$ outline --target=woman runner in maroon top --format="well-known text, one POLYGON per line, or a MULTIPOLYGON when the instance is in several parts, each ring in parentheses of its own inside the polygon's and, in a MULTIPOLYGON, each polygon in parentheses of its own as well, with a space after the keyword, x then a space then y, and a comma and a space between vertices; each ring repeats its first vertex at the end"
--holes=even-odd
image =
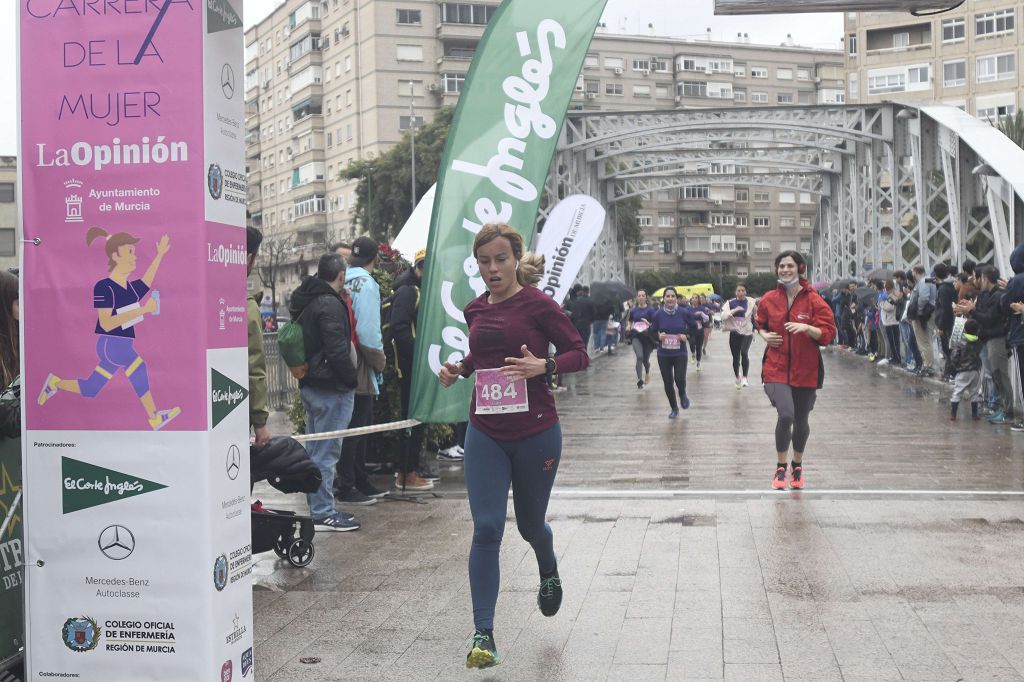
POLYGON ((474 529, 469 568, 475 627, 466 667, 485 668, 499 664, 493 633, 494 614, 499 588, 499 550, 506 520, 508 491, 511 485, 518 531, 534 549, 541 577, 537 603, 544 616, 554 616, 561 604, 562 589, 554 552, 552 531, 544 518, 560 457, 562 438, 554 401, 546 376, 578 371, 587 367, 589 359, 579 333, 554 300, 535 287, 543 272, 544 257, 524 252, 522 236, 506 224, 489 224, 479 230, 472 250, 488 290, 463 310, 469 330, 469 354, 458 363, 446 363, 439 372, 440 383, 447 388, 461 377, 476 375, 465 444, 464 470, 474 529), (551 343, 558 351, 554 357, 546 356, 551 343))

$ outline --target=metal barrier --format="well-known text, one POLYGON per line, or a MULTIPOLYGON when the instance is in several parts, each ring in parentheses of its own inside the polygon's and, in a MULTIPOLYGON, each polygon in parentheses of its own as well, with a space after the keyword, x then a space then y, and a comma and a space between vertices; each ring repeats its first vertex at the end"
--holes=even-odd
POLYGON ((276 410, 287 410, 298 390, 298 383, 281 357, 277 341, 277 332, 263 333, 263 340, 264 352, 267 369, 268 402, 271 409, 276 410))

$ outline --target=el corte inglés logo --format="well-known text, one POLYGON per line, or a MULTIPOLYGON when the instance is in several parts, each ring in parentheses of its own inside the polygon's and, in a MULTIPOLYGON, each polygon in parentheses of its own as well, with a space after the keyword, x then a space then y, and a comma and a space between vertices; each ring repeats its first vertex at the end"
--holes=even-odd
POLYGON ((165 485, 127 474, 62 456, 62 491, 63 513, 66 514, 166 488, 165 485))
POLYGON ((211 367, 212 426, 215 427, 248 397, 248 390, 211 367))

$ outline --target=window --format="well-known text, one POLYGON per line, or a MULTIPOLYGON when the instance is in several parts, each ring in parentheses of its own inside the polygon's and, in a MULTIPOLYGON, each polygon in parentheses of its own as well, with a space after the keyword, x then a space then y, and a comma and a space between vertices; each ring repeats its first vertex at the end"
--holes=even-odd
POLYGON ((673 227, 675 224, 675 215, 668 215, 662 214, 658 216, 658 227, 673 227))
POLYGON ((710 237, 685 237, 686 251, 710 251, 710 237))
POLYGON ((811 240, 802 239, 800 242, 800 251, 806 254, 810 252, 811 248, 811 240))
POLYGON ((956 87, 966 85, 966 60, 959 60, 957 61, 943 63, 943 87, 956 87))
POLYGON ((766 67, 762 67, 752 66, 750 69, 751 78, 768 78, 768 70, 766 67))
POLYGON ((624 64, 623 58, 605 58, 604 63, 604 67, 608 69, 622 69, 624 64))
POLYGON ((894 92, 900 92, 906 90, 906 75, 898 73, 878 76, 869 76, 868 81, 868 94, 878 94, 894 92))
POLYGON ((756 203, 765 203, 770 202, 770 192, 754 191, 753 194, 753 201, 756 203))
POLYGON ((747 189, 741 189, 737 188, 735 191, 735 202, 747 202, 749 194, 747 189))
POLYGON ((1011 79, 1015 77, 1015 69, 1014 54, 1009 53, 1000 55, 992 55, 978 58, 976 66, 976 78, 978 83, 998 80, 1011 79))
POLYGON ((644 71, 649 72, 651 69, 650 59, 632 59, 632 71, 644 71))
POLYGON ((737 215, 733 217, 735 222, 735 227, 740 228, 749 228, 749 217, 746 215, 737 215))
POLYGON ((807 81, 811 80, 810 73, 809 69, 805 68, 798 68, 796 71, 796 76, 797 80, 802 81, 807 81))
POLYGON ((791 104, 794 102, 794 98, 793 93, 789 92, 778 92, 777 95, 777 104, 791 104))
POLYGON ((848 52, 849 56, 854 57, 857 55, 857 38, 856 34, 849 34, 847 38, 847 42, 848 52))
POLYGON ((457 74, 447 73, 442 75, 442 81, 443 91, 446 93, 459 93, 464 85, 465 79, 465 74, 457 74))
POLYGON ((423 55, 423 47, 420 45, 402 45, 400 44, 396 46, 396 59, 399 61, 405 61, 422 62, 424 58, 423 55))
POLYGON ((307 215, 326 212, 326 203, 325 196, 321 195, 311 195, 294 201, 293 206, 293 214, 296 219, 307 215))
POLYGON ((789 191, 780 191, 778 194, 778 202, 781 204, 792 204, 796 203, 796 193, 789 191))
POLYGON ((615 95, 620 96, 624 94, 624 89, 622 83, 606 83, 605 88, 605 93, 609 95, 615 95))
POLYGON ((813 204, 814 202, 811 193, 807 192, 800 192, 799 197, 801 204, 813 204))
POLYGON ((848 90, 850 99, 856 99, 858 96, 858 75, 851 73, 848 77, 848 90))
POLYGON ((421 128, 425 122, 423 116, 415 116, 411 117, 407 115, 401 115, 399 118, 399 130, 407 130, 412 127, 421 128))
POLYGON ((711 224, 715 226, 732 226, 734 223, 734 216, 731 214, 711 213, 710 219, 711 224))
POLYGON ((942 39, 943 43, 947 43, 960 42, 965 40, 965 20, 962 18, 946 19, 942 21, 942 39))
POLYGON ((409 9, 396 9, 397 19, 397 24, 402 25, 422 25, 421 14, 421 10, 409 9))
POLYGON ((600 81, 594 80, 585 80, 585 92, 587 93, 598 94, 600 91, 600 81))
POLYGON ((671 254, 673 251, 673 239, 669 238, 661 239, 661 252, 664 254, 671 254))
POLYGON ((698 71, 697 61, 695 58, 689 57, 683 57, 679 59, 679 69, 685 71, 698 71))
POLYGON ((801 217, 799 221, 799 227, 802 229, 812 229, 812 219, 809 217, 801 217))
POLYGON ((1014 29, 1014 19, 1015 21, 1014 9, 1009 9, 985 13, 975 14, 976 33, 976 37, 981 37, 1012 33, 1014 29))
MULTIPOLYGON (((297 42, 291 45, 289 51, 289 56, 292 61, 296 61, 304 55, 312 51, 320 51, 320 34, 307 34, 307 35, 297 42)), ((265 72, 264 77, 264 81, 269 81, 269 72, 265 72)))
POLYGON ((753 219, 753 226, 756 228, 770 228, 770 217, 766 216, 755 216, 753 219))
POLYGON ((734 90, 734 102, 739 103, 745 103, 747 98, 747 93, 743 90, 734 90))
MULTIPOLYGON (((735 244, 737 252, 742 253, 749 253, 749 240, 737 240, 735 244)), ((740 274, 738 270, 736 274, 740 274)))
POLYGON ((793 229, 796 225, 796 221, 794 217, 790 216, 784 216, 779 218, 779 227, 783 229, 793 229))
POLYGON ((652 216, 646 215, 638 215, 636 219, 638 227, 651 227, 653 224, 653 220, 652 216))
POLYGON ((701 81, 683 81, 677 84, 677 95, 685 97, 707 97, 707 82, 701 81))
POLYGON ((0 228, 0 256, 16 256, 16 234, 14 228, 0 228))
MULTIPOLYGON (((811 93, 807 91, 802 91, 798 93, 798 103, 802 105, 811 104, 811 93)), ((841 93, 836 96, 838 97, 842 97, 841 93)))
POLYGON ((908 70, 908 81, 911 86, 919 86, 917 87, 910 87, 907 89, 922 89, 921 86, 928 87, 930 83, 930 77, 929 73, 930 69, 929 65, 910 67, 908 70))
POLYGON ((750 99, 752 103, 768 103, 768 94, 765 92, 750 92, 750 99))
POLYGON ((793 80, 793 70, 790 68, 776 68, 776 78, 782 80, 793 80))
POLYGON ((893 43, 892 45, 893 49, 899 49, 908 47, 910 43, 910 36, 909 32, 898 32, 893 34, 893 43))
POLYGON ((636 97, 642 97, 649 98, 651 95, 651 87, 648 85, 637 85, 633 87, 633 95, 636 97))
POLYGON ((1015 114, 1015 106, 1011 104, 997 106, 977 109, 977 119, 986 120, 991 122, 996 120, 1005 116, 1011 116, 1015 114))
POLYGON ((584 64, 584 68, 599 68, 599 57, 596 55, 590 55, 588 54, 585 58, 584 64))
POLYGON ((669 64, 668 60, 653 58, 651 61, 651 70, 657 72, 664 73, 668 72, 669 68, 669 64))
POLYGON ((754 249, 756 253, 770 253, 772 249, 772 245, 771 241, 765 240, 757 240, 754 244, 754 249))
POLYGON ((15 201, 15 187, 14 183, 0 183, 0 203, 11 203, 15 201))
POLYGON ((796 250, 797 245, 795 241, 781 241, 779 247, 779 251, 791 251, 796 250))
POLYGON ((707 199, 709 196, 709 186, 705 185, 693 185, 691 186, 687 186, 683 188, 683 199, 707 199))
POLYGON ((733 75, 737 78, 744 78, 746 75, 746 69, 745 65, 739 64, 734 66, 734 71, 733 75))
POLYGON ((656 85, 655 92, 656 97, 661 98, 665 98, 669 97, 670 89, 669 85, 656 85))
POLYGON ((351 141, 353 138, 353 124, 349 122, 346 126, 346 141, 351 141))
POLYGON ((639 244, 636 249, 637 253, 655 253, 654 243, 649 241, 644 241, 639 244))
MULTIPOLYGON (((352 59, 351 55, 347 55, 344 60, 344 71, 347 72, 351 71, 352 67, 352 59)), ((422 48, 420 48, 420 61, 422 61, 422 48)))
POLYGON ((497 6, 465 3, 441 3, 442 23, 487 25, 497 9, 497 6))

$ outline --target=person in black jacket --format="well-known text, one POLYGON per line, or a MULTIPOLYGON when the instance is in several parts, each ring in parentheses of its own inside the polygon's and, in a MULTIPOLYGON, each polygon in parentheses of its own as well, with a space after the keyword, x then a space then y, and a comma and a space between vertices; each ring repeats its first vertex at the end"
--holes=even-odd
MULTIPOLYGON (((292 319, 301 323, 308 371, 299 383, 301 399, 306 413, 306 433, 311 434, 347 429, 353 411, 355 390, 358 383, 351 342, 352 332, 348 308, 341 294, 345 284, 346 262, 340 254, 333 253, 320 256, 316 277, 307 277, 292 294, 290 308, 292 319)), ((351 515, 336 511, 332 491, 336 465, 340 457, 343 438, 308 442, 306 447, 310 457, 321 470, 322 482, 318 492, 307 495, 311 515, 318 530, 348 531, 358 529, 359 525, 351 515)))
POLYGON ((566 303, 565 308, 582 339, 585 347, 588 345, 591 335, 593 324, 597 316, 596 306, 590 295, 590 290, 588 286, 584 286, 575 298, 566 303))
POLYGON ((991 376, 999 402, 999 407, 988 418, 989 422, 998 424, 1013 421, 1013 402, 1012 386, 1009 373, 1009 359, 1006 334, 1007 330, 1007 318, 1000 308, 1000 301, 1003 291, 999 284, 999 272, 994 266, 978 266, 976 270, 976 279, 979 289, 975 300, 964 300, 955 308, 958 314, 963 313, 968 314, 979 323, 979 339, 985 345, 982 357, 985 372, 991 376))
MULTIPOLYGON (((402 414, 408 419, 411 396, 412 378, 414 363, 416 324, 419 304, 420 286, 425 264, 426 250, 419 250, 414 257, 414 266, 398 276, 393 285, 395 294, 392 303, 390 323, 390 342, 395 355, 400 391, 402 414)), ((433 489, 433 482, 423 478, 417 471, 426 427, 421 424, 406 431, 402 440, 395 486, 402 491, 423 491, 433 489)))
POLYGON ((939 340, 946 362, 944 373, 944 378, 948 379, 952 378, 952 370, 949 364, 950 354, 949 339, 952 332, 955 317, 952 305, 957 301, 957 291, 949 268, 946 264, 940 263, 935 265, 933 270, 936 286, 936 300, 934 316, 935 333, 939 340))
MULTIPOLYGON (((1020 389, 1024 400, 1024 244, 1019 244, 1010 255, 1010 264, 1015 274, 1005 286, 1005 291, 1000 298, 1000 307, 1007 319, 1007 344, 1014 354, 1019 380, 1017 384, 1020 389)), ((1024 431, 1024 421, 1018 421, 1010 428, 1015 431, 1024 431)))

